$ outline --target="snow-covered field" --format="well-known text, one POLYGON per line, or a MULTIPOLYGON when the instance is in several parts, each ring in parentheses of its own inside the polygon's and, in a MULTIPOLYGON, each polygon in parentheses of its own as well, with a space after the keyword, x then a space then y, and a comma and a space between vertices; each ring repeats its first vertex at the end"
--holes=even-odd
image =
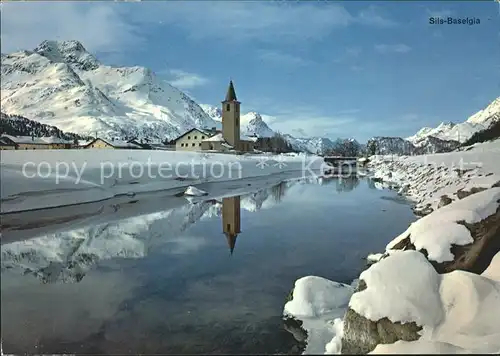
MULTIPOLYGON (((372 156, 369 165, 372 171, 372 177, 381 188, 395 188, 415 202, 417 210, 426 215, 412 224, 408 229, 389 243, 385 253, 371 254, 367 259, 371 266, 359 276, 366 286, 355 292, 348 286, 313 276, 305 277, 296 282, 292 300, 285 305, 284 317, 293 317, 303 322, 302 326, 308 333, 305 354, 331 353, 341 353, 342 341, 346 333, 344 314, 349 308, 361 317, 374 322, 387 318, 392 323, 403 323, 413 322, 422 327, 417 341, 399 341, 389 344, 378 344, 372 353, 500 353, 500 252, 497 252, 489 267, 480 275, 458 270, 439 275, 433 263, 452 261, 454 256, 451 251, 452 245, 467 245, 474 241, 466 224, 475 224, 495 214, 500 206, 500 139, 492 142, 477 144, 462 151, 440 154, 408 157, 372 156), (417 250, 402 251, 393 249, 396 244, 408 238, 417 250)), ((381 325, 373 324, 376 329, 381 325)))
POLYGON ((235 189, 239 187, 234 182, 245 178, 260 177, 289 172, 296 172, 297 177, 320 170, 324 160, 316 156, 301 154, 263 155, 237 155, 191 152, 126 150, 95 150, 3 151, 1 159, 1 213, 85 203, 107 199, 122 195, 133 195, 138 193, 181 188, 212 182, 225 182, 235 189))

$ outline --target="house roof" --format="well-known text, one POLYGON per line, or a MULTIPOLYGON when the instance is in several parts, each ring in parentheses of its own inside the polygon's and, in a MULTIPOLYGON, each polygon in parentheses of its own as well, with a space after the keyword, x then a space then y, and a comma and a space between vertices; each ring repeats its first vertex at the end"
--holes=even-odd
POLYGON ((9 139, 13 142, 17 144, 39 144, 37 145, 44 144, 63 144, 72 143, 72 141, 65 140, 55 137, 43 137, 21 136, 17 136, 7 135, 5 134, 1 136, 9 139))
POLYGON ((16 146, 17 144, 10 139, 11 138, 1 136, 3 137, 0 137, 0 145, 7 146, 16 146))
POLYGON ((206 135, 209 137, 210 137, 215 133, 213 132, 208 130, 196 128, 192 128, 179 136, 173 140, 172 141, 174 142, 178 140, 188 134, 194 131, 198 131, 201 134, 206 135))
POLYGON ((223 137, 222 133, 218 133, 213 136, 203 140, 203 141, 216 142, 221 142, 226 140, 223 137))
POLYGON ((90 145, 99 140, 100 140, 113 147, 118 148, 142 148, 140 145, 130 142, 119 140, 113 140, 111 141, 100 138, 96 138, 90 142, 84 147, 86 147, 90 145))

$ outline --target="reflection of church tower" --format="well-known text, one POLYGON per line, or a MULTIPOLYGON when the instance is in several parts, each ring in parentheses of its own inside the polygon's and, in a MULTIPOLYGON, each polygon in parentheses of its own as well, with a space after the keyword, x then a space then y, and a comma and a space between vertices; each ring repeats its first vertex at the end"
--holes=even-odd
POLYGON ((222 111, 222 130, 224 140, 230 145, 237 149, 239 148, 240 136, 240 103, 237 99, 233 83, 234 82, 230 81, 227 93, 225 99, 222 103, 223 104, 222 111))
POLYGON ((222 207, 222 215, 223 231, 226 236, 230 250, 232 255, 236 242, 237 234, 241 232, 240 221, 240 196, 236 197, 223 198, 222 207))

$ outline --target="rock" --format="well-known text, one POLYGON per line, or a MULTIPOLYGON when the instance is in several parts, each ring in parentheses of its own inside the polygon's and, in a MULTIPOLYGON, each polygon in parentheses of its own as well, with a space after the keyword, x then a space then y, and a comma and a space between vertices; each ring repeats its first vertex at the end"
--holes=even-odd
POLYGON ((374 182, 378 183, 382 183, 383 181, 383 179, 378 177, 371 177, 370 179, 374 182))
POLYGON ((440 208, 444 206, 449 205, 453 200, 446 195, 442 195, 438 204, 438 208, 440 208))
MULTIPOLYGON (((462 246, 458 245, 452 245, 451 251, 454 256, 454 260, 440 263, 431 260, 430 262, 439 274, 446 273, 456 270, 461 270, 470 272, 480 274, 487 268, 495 254, 500 250, 500 206, 496 213, 481 221, 474 224, 469 224, 461 222, 470 232, 474 242, 470 244, 462 246)), ((415 246, 411 243, 410 236, 395 244, 392 249, 397 250, 415 250, 415 246)), ((427 251, 423 249, 419 250, 427 257, 427 251)))
POLYGON ((308 334, 307 333, 302 327, 302 321, 299 320, 292 317, 287 317, 289 318, 284 318, 284 329, 288 332, 293 336, 295 340, 301 344, 301 346, 305 346, 308 334))
MULTIPOLYGON (((346 313, 344 319, 344 334, 342 338, 342 343, 341 354, 366 354, 372 351, 379 344, 390 344, 400 340, 409 341, 414 341, 420 338, 419 332, 422 328, 413 322, 403 324, 399 322, 393 323, 387 318, 383 318, 377 321, 370 320, 358 314, 353 310, 349 308, 346 313)), ((366 283, 360 279, 356 293, 367 288, 366 283)))
POLYGON ((469 191, 465 191, 462 189, 459 190, 455 193, 459 199, 462 199, 467 197, 473 194, 486 190, 487 188, 478 187, 474 187, 469 191))
POLYGON ((433 212, 433 210, 430 204, 427 204, 426 206, 419 208, 415 207, 412 209, 414 214, 421 217, 425 216, 433 212))

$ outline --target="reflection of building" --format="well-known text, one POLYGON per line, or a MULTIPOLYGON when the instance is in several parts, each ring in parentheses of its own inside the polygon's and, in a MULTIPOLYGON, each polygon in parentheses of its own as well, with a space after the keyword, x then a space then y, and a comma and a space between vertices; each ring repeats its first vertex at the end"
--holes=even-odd
POLYGON ((232 255, 235 246, 237 236, 241 231, 241 219, 240 206, 240 196, 235 197, 223 198, 222 205, 222 217, 223 231, 226 236, 230 250, 232 255))
POLYGON ((337 178, 336 183, 336 191, 339 192, 348 192, 354 190, 359 184, 359 179, 355 176, 349 176, 347 177, 341 177, 337 178))

